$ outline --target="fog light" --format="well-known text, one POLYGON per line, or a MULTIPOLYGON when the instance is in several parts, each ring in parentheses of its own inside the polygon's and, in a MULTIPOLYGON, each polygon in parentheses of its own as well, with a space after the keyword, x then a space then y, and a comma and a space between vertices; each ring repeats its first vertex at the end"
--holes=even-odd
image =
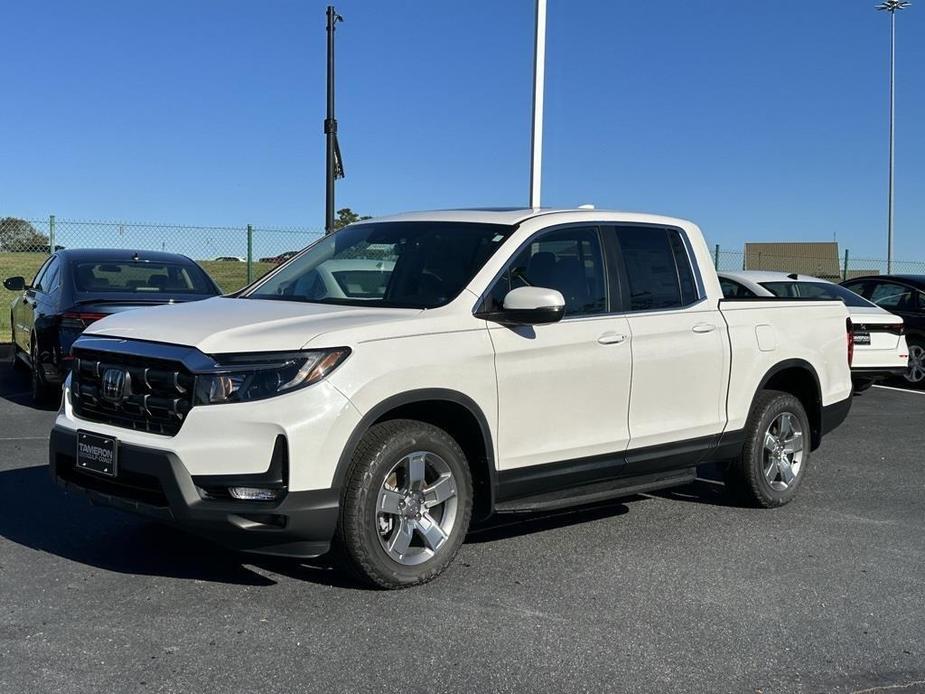
POLYGON ((280 495, 282 490, 278 489, 246 487, 230 487, 228 490, 231 497, 239 500, 262 501, 275 501, 280 495))

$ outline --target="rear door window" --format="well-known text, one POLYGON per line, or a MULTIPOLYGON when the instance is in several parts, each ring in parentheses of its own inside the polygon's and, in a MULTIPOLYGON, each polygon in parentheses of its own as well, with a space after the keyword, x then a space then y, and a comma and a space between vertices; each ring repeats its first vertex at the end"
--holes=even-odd
POLYGON ((50 265, 52 258, 50 258, 44 262, 37 272, 30 286, 33 290, 42 291, 42 283, 44 276, 50 265))
POLYGON ((655 227, 617 227, 617 235, 625 269, 629 293, 629 311, 660 310, 685 307, 694 303, 700 298, 694 272, 682 235, 677 230, 655 227))
POLYGON ((57 289, 60 284, 60 278, 61 262, 59 256, 54 256, 45 271, 41 279, 41 291, 47 294, 51 294, 57 289))

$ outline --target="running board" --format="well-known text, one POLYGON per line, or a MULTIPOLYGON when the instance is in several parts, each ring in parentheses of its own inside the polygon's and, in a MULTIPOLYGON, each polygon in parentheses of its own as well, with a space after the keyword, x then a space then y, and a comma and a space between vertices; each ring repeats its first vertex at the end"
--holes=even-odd
POLYGON ((540 495, 510 500, 496 503, 495 511, 499 513, 509 512, 514 513, 551 510, 593 503, 691 483, 696 479, 696 466, 669 472, 614 479, 583 486, 558 490, 540 495))

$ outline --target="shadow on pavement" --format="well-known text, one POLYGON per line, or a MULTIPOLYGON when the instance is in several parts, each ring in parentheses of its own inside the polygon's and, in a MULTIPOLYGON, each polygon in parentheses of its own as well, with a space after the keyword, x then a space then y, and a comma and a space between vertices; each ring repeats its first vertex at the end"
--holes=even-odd
POLYGON ((59 402, 53 401, 46 404, 37 404, 33 402, 31 395, 31 386, 28 372, 25 367, 15 369, 10 362, 11 345, 0 345, 0 398, 18 406, 30 408, 39 411, 54 411, 58 409, 59 402))
POLYGON ((467 543, 481 543, 507 539, 607 518, 624 515, 629 512, 629 507, 623 502, 644 501, 644 497, 637 496, 586 506, 581 506, 547 512, 513 513, 498 514, 484 523, 472 527, 467 537, 467 543))
POLYGON ((83 497, 67 494, 53 483, 45 466, 0 471, 0 487, 4 500, 3 511, 0 515, 0 535, 17 544, 105 570, 131 574, 154 575, 254 586, 273 585, 275 581, 248 568, 245 563, 259 567, 260 563, 170 527, 106 508, 95 508, 83 497))

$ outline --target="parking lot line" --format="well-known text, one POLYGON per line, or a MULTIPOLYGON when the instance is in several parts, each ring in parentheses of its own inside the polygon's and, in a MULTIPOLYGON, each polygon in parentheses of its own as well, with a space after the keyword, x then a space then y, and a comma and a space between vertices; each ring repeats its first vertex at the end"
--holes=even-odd
POLYGON ((0 437, 0 441, 12 441, 35 440, 48 440, 49 436, 36 436, 14 437, 0 437))
POLYGON ((894 391, 908 393, 912 394, 925 395, 925 391, 912 390, 908 389, 888 386, 878 385, 873 385, 874 388, 889 390, 894 391))

